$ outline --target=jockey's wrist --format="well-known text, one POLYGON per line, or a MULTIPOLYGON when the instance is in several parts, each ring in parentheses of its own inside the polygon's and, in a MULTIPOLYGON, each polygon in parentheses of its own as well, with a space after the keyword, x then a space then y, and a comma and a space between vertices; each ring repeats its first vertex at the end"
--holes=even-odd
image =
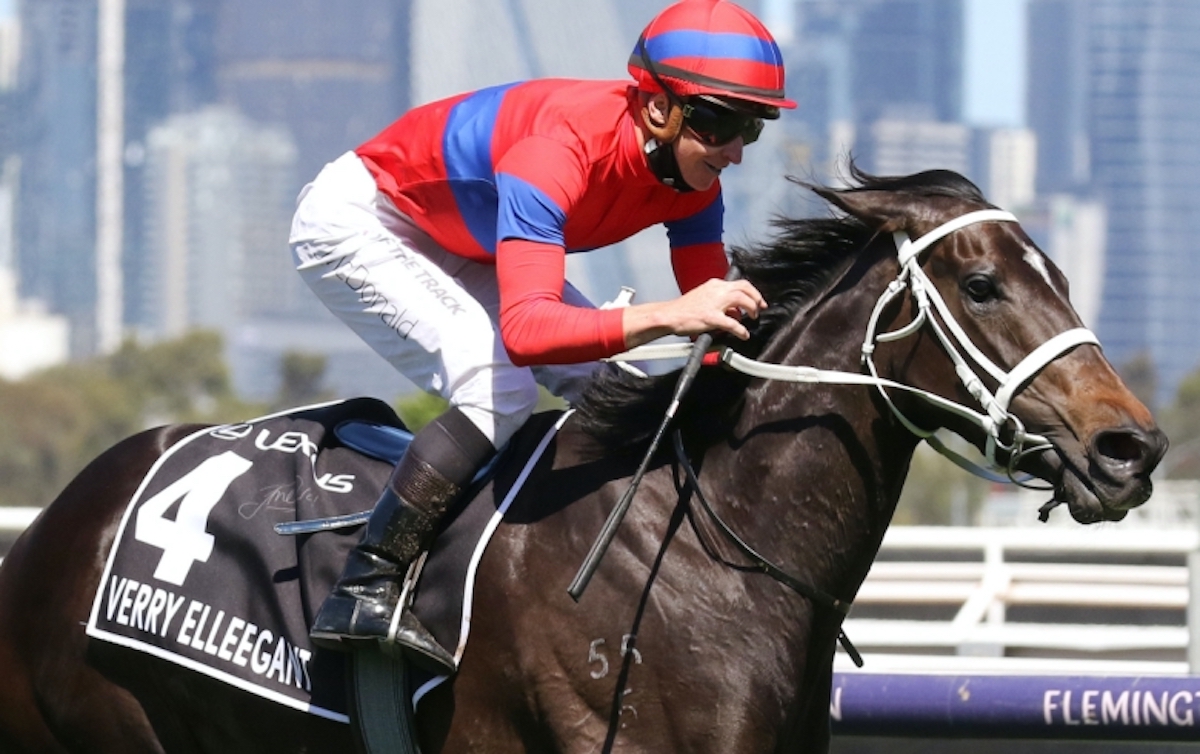
POLYGON ((622 311, 622 323, 626 348, 632 348, 675 333, 669 314, 669 310, 661 301, 625 307, 622 311))

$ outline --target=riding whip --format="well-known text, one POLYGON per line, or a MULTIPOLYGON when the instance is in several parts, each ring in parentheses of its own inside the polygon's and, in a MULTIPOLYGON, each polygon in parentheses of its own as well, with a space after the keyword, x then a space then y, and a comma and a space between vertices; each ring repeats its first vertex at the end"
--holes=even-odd
MULTIPOLYGON (((577 603, 607 550, 630 506, 642 479, 667 429, 675 415, 684 396, 690 388, 702 364, 703 359, 713 340, 712 333, 704 333, 696 338, 686 363, 680 374, 670 403, 641 463, 624 494, 610 513, 599 535, 593 544, 568 589, 570 595, 577 603)), ((731 265, 725 279, 736 280, 739 276, 737 269, 731 265)))

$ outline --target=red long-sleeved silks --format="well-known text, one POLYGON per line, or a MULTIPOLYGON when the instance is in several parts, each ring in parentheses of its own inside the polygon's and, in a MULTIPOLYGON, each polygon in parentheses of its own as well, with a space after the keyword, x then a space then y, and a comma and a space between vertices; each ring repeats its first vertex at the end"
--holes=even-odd
POLYGON ((647 166, 637 135, 638 104, 635 91, 624 82, 541 80, 496 87, 416 108, 356 150, 387 197, 446 250, 477 261, 497 264, 501 298, 502 336, 515 364, 549 364, 593 360, 625 349, 620 312, 576 309, 561 303, 566 253, 594 249, 616 243, 651 225, 663 223, 667 228, 672 264, 682 291, 725 273, 726 261, 721 241, 723 212, 719 183, 704 192, 681 193, 661 184, 647 166))

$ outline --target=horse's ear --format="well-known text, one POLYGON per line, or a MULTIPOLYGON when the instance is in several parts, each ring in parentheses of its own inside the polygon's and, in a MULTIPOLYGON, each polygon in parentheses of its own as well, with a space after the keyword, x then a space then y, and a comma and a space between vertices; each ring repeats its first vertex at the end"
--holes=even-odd
POLYGON ((818 186, 809 186, 812 190, 824 199, 845 212, 857 218, 878 232, 889 233, 899 230, 911 231, 914 218, 910 197, 897 192, 865 189, 846 189, 840 190, 818 186))

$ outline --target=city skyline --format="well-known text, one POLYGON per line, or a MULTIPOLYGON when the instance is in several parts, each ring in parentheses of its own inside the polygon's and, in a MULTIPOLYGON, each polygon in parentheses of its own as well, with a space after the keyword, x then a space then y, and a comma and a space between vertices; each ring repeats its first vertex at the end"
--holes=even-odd
MULTIPOLYGON (((801 104, 768 128, 740 167, 724 177, 727 243, 737 246, 764 233, 775 216, 801 216, 818 208, 786 176, 839 183, 850 154, 867 171, 895 175, 937 167, 955 169, 974 181, 995 201, 1030 217, 1029 232, 1060 265, 1083 273, 1074 289, 1089 326, 1118 334, 1112 352, 1121 364, 1145 349, 1156 362, 1172 359, 1161 389, 1169 392, 1189 370, 1194 348, 1166 354, 1171 320, 1157 298, 1141 307, 1123 290, 1130 321, 1106 300, 1142 269, 1115 275, 1134 248, 1155 242, 1144 233, 1130 236, 1127 211, 1104 205, 1123 184, 1094 182, 1085 168, 1059 165, 1086 152, 1104 168, 1104 133, 1078 135, 1102 109, 1086 102, 1088 59, 1058 43, 1026 14, 1075 4, 1036 0, 763 0, 748 4, 777 28, 789 72, 789 91, 801 104), (1106 242, 1123 250, 1103 287, 1106 242), (1026 77, 1027 59, 1043 73, 1026 77), (1149 311, 1154 323, 1130 325, 1149 311)), ((502 82, 553 75, 587 78, 623 78, 630 41, 666 0, 596 0, 569 10, 548 0, 358 0, 331 16, 320 4, 301 4, 290 16, 276 13, 276 0, 128 0, 125 62, 124 247, 125 332, 161 333, 207 322, 191 300, 164 307, 149 294, 167 248, 154 232, 146 135, 172 117, 220 104, 295 143, 294 157, 272 169, 293 176, 264 227, 287 227, 290 200, 324 163, 373 134, 411 105, 502 82), (172 325, 154 319, 174 311, 172 325)), ((23 53, 21 89, 5 103, 23 116, 5 121, 16 137, 22 170, 5 169, 1 195, 16 196, 19 255, 4 247, 0 259, 16 259, 22 293, 71 318, 74 357, 95 352, 94 311, 98 228, 95 114, 100 97, 86 74, 96 55, 96 1, 0 2, 0 14, 20 8, 23 53)), ((661 229, 651 229, 601 254, 573 255, 568 262, 569 277, 597 304, 612 297, 622 284, 639 287, 639 302, 673 295, 661 229)), ((225 320, 229 343, 247 342, 237 328, 334 325, 310 299, 309 304, 225 320)), ((216 217, 202 208, 204 191, 187 187, 170 206, 172 227, 184 229, 187 218, 216 217)), ((1124 7, 1132 17, 1159 4, 1115 1, 1086 5, 1124 7)), ((205 259, 204 242, 195 240, 170 252, 205 259)), ((306 342, 300 334, 255 341, 276 348, 306 342)), ((281 233, 278 245, 261 235, 262 253, 287 256, 281 233)), ((233 202, 226 223, 237 226, 248 203, 233 202)), ((203 296, 190 277, 178 294, 203 296)), ((1161 281, 1167 258, 1148 257, 1161 281)), ((1126 99, 1142 96, 1132 89, 1110 92, 1126 99)))
MULTIPOLYGON (((1024 68, 1023 13, 1027 0, 964 0, 966 54, 964 80, 964 119, 974 126, 1024 126, 1024 68)), ((795 14, 787 6, 796 4, 799 0, 763 0, 763 16, 769 25, 772 19, 791 19, 795 14)), ((17 0, 0 0, 0 21, 15 16, 17 0)))

